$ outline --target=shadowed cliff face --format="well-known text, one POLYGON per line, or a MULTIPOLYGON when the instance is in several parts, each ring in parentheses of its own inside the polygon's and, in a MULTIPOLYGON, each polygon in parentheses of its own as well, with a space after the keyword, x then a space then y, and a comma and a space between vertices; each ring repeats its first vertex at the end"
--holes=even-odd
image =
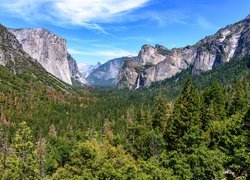
POLYGON ((9 29, 10 32, 13 33, 22 45, 24 51, 28 53, 32 57, 38 61, 46 70, 55 76, 68 84, 72 84, 72 79, 78 80, 82 83, 86 83, 83 77, 79 73, 77 65, 75 61, 72 57, 68 55, 66 44, 66 41, 62 38, 58 36, 47 30, 39 28, 33 29, 9 29))
POLYGON ((77 64, 74 58, 68 53, 67 55, 68 65, 69 63, 70 76, 75 83, 72 84, 78 86, 84 86, 82 85, 87 84, 87 82, 85 78, 84 78, 80 72, 77 64))
POLYGON ((244 56, 250 54, 250 16, 241 21, 220 30, 212 36, 206 37, 192 46, 187 46, 183 48, 177 48, 170 50, 162 46, 158 45, 154 47, 147 45, 143 46, 136 60, 130 60, 131 62, 124 64, 119 73, 117 86, 120 88, 125 88, 134 89, 136 86, 137 80, 143 78, 143 86, 149 86, 153 82, 160 81, 170 77, 183 70, 188 68, 192 68, 192 74, 198 74, 205 71, 211 70, 219 64, 230 61, 231 58, 244 56))

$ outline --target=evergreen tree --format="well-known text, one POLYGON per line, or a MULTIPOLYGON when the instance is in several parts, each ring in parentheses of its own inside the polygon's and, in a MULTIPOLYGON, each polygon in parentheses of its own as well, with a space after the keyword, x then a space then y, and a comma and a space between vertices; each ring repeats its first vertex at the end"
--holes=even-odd
POLYGON ((164 148, 165 144, 164 140, 161 133, 160 134, 159 129, 154 129, 152 130, 150 131, 152 132, 147 133, 146 141, 145 146, 146 144, 145 152, 148 151, 149 151, 147 158, 148 160, 151 157, 155 158, 156 160, 162 152, 164 148))
POLYGON ((154 108, 153 109, 152 126, 154 129, 159 128, 160 131, 164 132, 165 126, 166 128, 166 123, 171 114, 171 105, 167 102, 166 97, 163 96, 162 91, 160 91, 156 97, 155 100, 154 108))
MULTIPOLYGON (((190 131, 191 127, 193 127, 197 126, 198 127, 194 129, 198 129, 201 128, 200 116, 201 115, 200 108, 200 100, 199 95, 196 89, 192 86, 191 82, 190 78, 186 80, 181 96, 179 97, 175 103, 173 112, 168 122, 167 123, 166 130, 164 134, 164 138, 165 138, 169 150, 177 149, 181 147, 183 148, 185 145, 184 138, 183 140, 184 135, 190 131)), ((201 137, 196 137, 199 138, 201 137)))
POLYGON ((243 128, 242 126, 244 137, 245 135, 246 145, 250 150, 250 109, 249 109, 243 119, 243 128))
POLYGON ((247 109, 247 105, 248 103, 246 98, 244 97, 246 97, 244 89, 244 85, 242 80, 240 80, 236 82, 233 87, 234 87, 234 91, 235 91, 232 99, 231 106, 230 105, 229 113, 227 114, 231 115, 235 114, 237 112, 241 113, 245 111, 247 109))
POLYGON ((242 131, 243 139, 243 143, 242 148, 244 149, 242 153, 241 154, 242 156, 240 157, 244 157, 242 168, 243 171, 245 171, 249 178, 250 176, 250 109, 249 109, 243 119, 242 127, 243 133, 242 131))
POLYGON ((204 130, 206 129, 209 122, 215 120, 222 120, 226 117, 225 104, 225 95, 223 91, 223 89, 217 81, 213 84, 213 86, 209 88, 205 91, 203 95, 203 99, 202 114, 202 126, 204 130))

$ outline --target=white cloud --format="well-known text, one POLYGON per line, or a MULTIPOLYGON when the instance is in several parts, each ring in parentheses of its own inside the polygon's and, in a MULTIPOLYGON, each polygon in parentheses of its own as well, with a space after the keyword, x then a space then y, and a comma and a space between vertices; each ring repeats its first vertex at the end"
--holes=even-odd
POLYGON ((7 11, 13 15, 20 17, 26 20, 44 20, 51 21, 56 24, 61 24, 65 25, 70 24, 83 26, 90 29, 94 29, 106 34, 108 33, 98 24, 100 23, 109 21, 115 22, 117 17, 126 16, 126 13, 128 13, 135 9, 139 8, 145 5, 145 4, 151 0, 7 0, 9 1, 0 2, 0 9, 7 11))
POLYGON ((122 0, 124 1, 118 0, 84 0, 86 1, 78 0, 61 0, 54 3, 55 9, 59 10, 59 13, 61 13, 61 16, 67 18, 72 22, 78 24, 80 24, 86 22, 97 21, 104 20, 120 13, 124 12, 140 7, 147 2, 149 1, 147 0, 122 0))
POLYGON ((158 27, 164 27, 168 24, 176 23, 181 24, 186 24, 187 22, 188 16, 185 11, 175 9, 170 10, 172 9, 162 12, 150 12, 149 15, 153 21, 154 20, 157 23, 158 27))
POLYGON ((95 56, 99 56, 101 60, 102 59, 108 60, 125 56, 136 56, 137 54, 136 52, 124 50, 123 49, 115 48, 108 50, 92 51, 88 51, 73 49, 69 48, 68 50, 70 54, 75 55, 80 55, 95 56))
POLYGON ((0 7, 2 11, 7 11, 13 15, 14 16, 28 20, 32 21, 33 20, 40 20, 38 19, 48 20, 50 19, 49 15, 47 13, 47 8, 45 9, 46 4, 52 4, 53 2, 53 0, 39 0, 41 1, 35 0, 11 0, 7 1, 4 1, 0 2, 0 7), (43 12, 40 11, 43 9, 43 12))
MULTIPOLYGON (((179 9, 167 9, 162 11, 156 10, 147 10, 142 13, 132 13, 122 17, 116 17, 116 21, 121 22, 123 21, 134 22, 141 20, 145 20, 148 22, 152 22, 158 27, 164 27, 167 25, 175 23, 182 24, 187 24, 187 20, 189 19, 189 15, 186 12, 186 11, 179 9)), ((146 25, 137 24, 138 25, 133 25, 132 28, 135 27, 144 26, 140 28, 145 28, 145 26, 146 25)))
POLYGON ((85 52, 80 50, 69 48, 68 47, 68 52, 73 55, 90 55, 93 54, 89 52, 85 52))

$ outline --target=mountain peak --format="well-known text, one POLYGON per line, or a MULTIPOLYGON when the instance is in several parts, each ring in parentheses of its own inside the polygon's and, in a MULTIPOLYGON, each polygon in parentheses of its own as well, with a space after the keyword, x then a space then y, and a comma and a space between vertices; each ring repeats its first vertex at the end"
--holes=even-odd
POLYGON ((97 68, 103 64, 102 62, 98 61, 95 66, 97 67, 97 68))

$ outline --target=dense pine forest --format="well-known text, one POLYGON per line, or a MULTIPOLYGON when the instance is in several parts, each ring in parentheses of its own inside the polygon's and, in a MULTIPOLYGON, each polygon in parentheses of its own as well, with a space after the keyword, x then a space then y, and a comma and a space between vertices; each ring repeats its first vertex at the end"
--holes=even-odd
POLYGON ((193 76, 190 69, 162 82, 153 84, 150 88, 141 88, 135 91, 97 88, 71 89, 67 92, 46 86, 38 81, 34 81, 30 75, 23 76, 14 75, 6 68, 0 67, 0 112, 1 122, 0 126, 1 152, 0 175, 1 179, 225 179, 249 179, 250 173, 250 57, 235 59, 208 72, 193 76))

